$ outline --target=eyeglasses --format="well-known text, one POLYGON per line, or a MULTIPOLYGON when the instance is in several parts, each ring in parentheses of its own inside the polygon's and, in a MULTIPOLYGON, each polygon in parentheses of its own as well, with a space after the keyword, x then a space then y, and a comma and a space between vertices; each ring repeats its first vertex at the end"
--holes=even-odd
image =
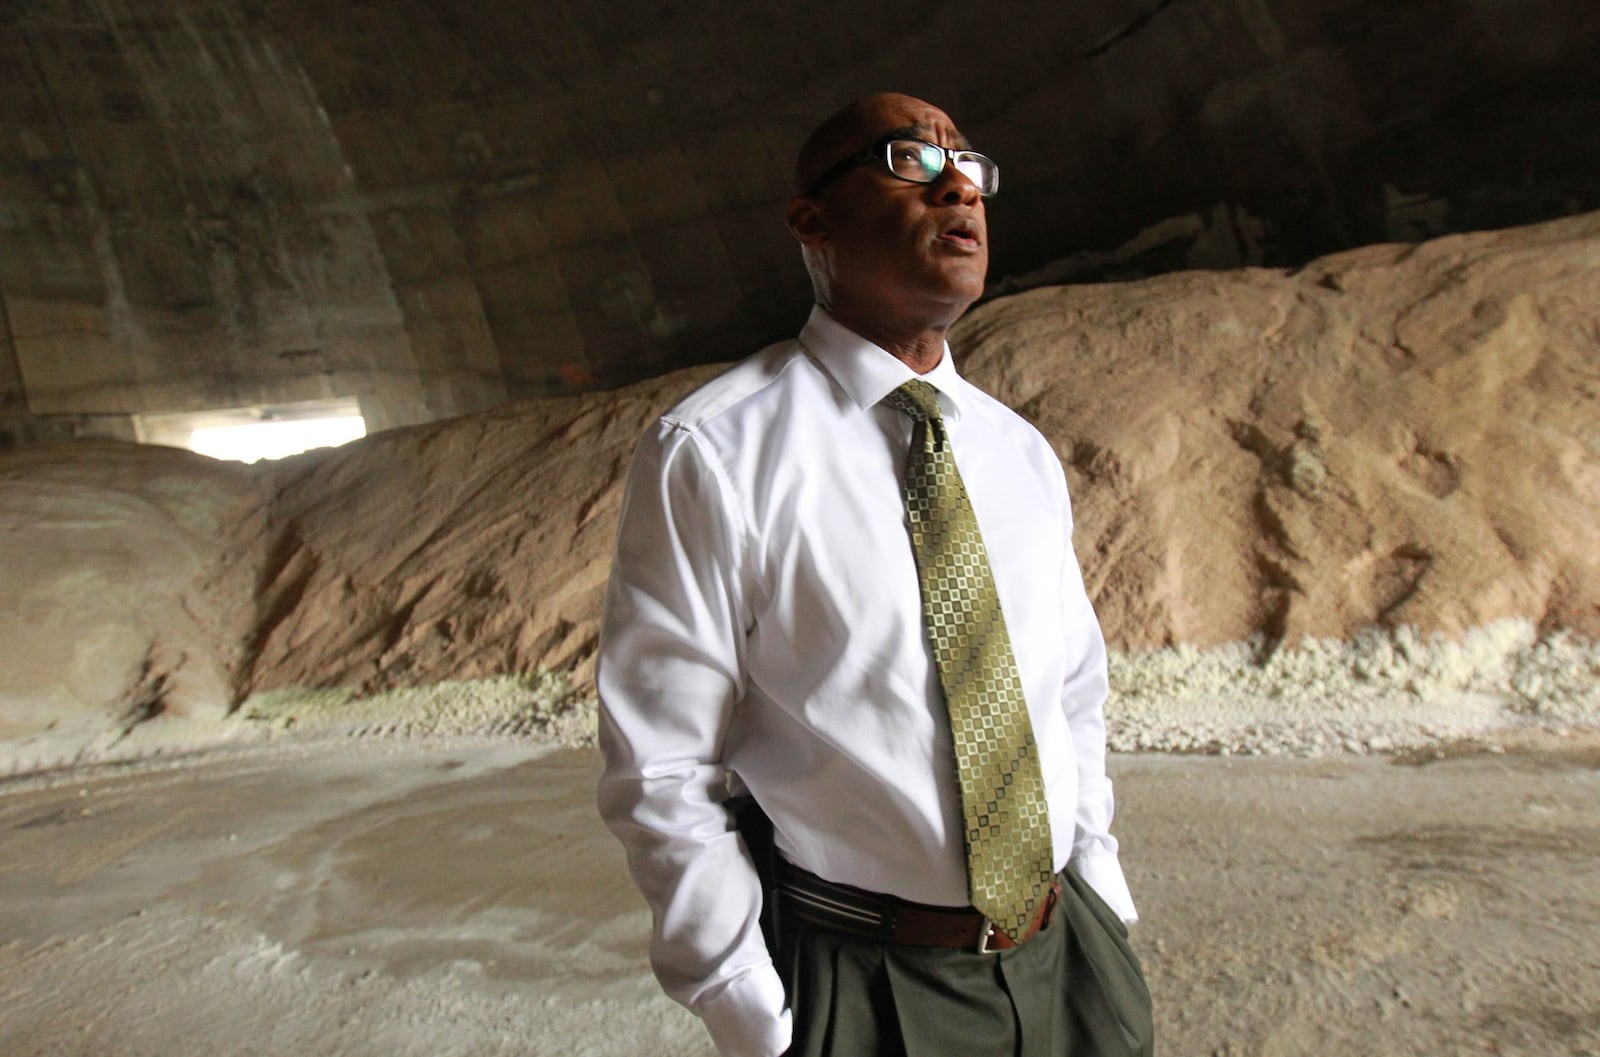
POLYGON ((828 184, 853 167, 874 162, 882 162, 894 177, 914 183, 929 184, 938 180, 948 164, 953 164, 959 172, 975 185, 983 197, 990 197, 997 192, 999 184, 998 166, 993 160, 977 152, 943 147, 920 139, 890 136, 881 139, 866 149, 842 160, 827 170, 812 184, 807 194, 815 196, 828 184))

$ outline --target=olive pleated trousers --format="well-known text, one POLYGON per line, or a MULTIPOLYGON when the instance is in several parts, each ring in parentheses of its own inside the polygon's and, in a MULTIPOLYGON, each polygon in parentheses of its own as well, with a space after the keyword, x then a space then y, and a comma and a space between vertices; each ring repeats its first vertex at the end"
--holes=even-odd
POLYGON ((1154 1053, 1150 997, 1140 966, 1127 940, 1127 927, 1087 884, 1069 870, 1063 874, 1062 897, 1049 927, 1020 947, 990 955, 964 950, 895 946, 814 926, 780 913, 780 966, 795 1017, 795 1037, 787 1057, 1150 1057, 1154 1053))

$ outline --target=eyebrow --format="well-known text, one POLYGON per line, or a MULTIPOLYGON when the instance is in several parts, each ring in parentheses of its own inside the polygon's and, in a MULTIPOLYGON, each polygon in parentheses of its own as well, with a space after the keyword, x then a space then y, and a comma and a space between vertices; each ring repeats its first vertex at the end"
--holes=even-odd
MULTIPOLYGON (((912 138, 932 142, 935 134, 929 126, 913 125, 893 129, 883 135, 880 139, 912 138)), ((965 135, 957 132, 955 148, 963 150, 972 150, 972 145, 965 135)))

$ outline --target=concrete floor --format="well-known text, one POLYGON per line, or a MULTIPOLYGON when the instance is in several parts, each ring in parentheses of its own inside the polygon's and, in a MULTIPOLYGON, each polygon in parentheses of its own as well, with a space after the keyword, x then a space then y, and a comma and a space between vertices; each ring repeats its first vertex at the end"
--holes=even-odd
MULTIPOLYGON (((659 995, 644 963, 648 917, 591 805, 596 756, 485 742, 286 742, 0 781, 0 1055, 124 1057, 197 1054, 398 1055, 710 1055, 699 1023, 659 995)), ((1134 931, 1155 995, 1162 1055, 1600 1054, 1600 746, 1571 738, 1408 765, 1373 758, 1255 759, 1142 756, 1114 758, 1125 863, 1144 918, 1134 931)))

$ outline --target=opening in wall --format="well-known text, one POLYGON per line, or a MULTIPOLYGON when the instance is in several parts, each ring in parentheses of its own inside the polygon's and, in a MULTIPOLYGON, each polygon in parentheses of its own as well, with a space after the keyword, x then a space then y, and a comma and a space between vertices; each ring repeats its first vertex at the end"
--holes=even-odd
POLYGON ((365 423, 356 400, 336 400, 212 410, 180 414, 135 416, 135 425, 140 442, 185 448, 215 458, 252 463, 262 459, 277 459, 316 448, 340 445, 366 435, 365 423))

